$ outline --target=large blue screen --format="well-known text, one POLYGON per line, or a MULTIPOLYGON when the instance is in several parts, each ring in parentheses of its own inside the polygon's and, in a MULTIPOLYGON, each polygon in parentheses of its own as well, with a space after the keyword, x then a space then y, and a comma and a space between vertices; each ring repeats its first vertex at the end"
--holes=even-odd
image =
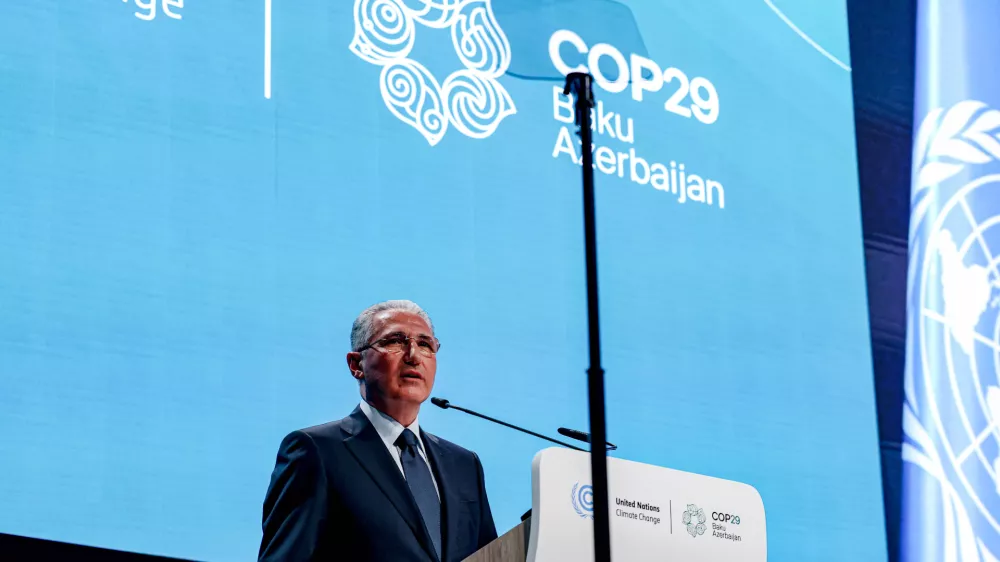
MULTIPOLYGON (((843 0, 454 0, 253 0, 4 0, 0 7, 0 532, 204 560, 252 560, 259 545, 261 506, 280 438, 294 429, 341 418, 360 400, 345 363, 351 321, 363 308, 384 299, 411 298, 431 313, 442 344, 435 395, 547 433, 562 425, 585 429, 587 352, 580 153, 562 75, 575 69, 594 73, 598 248, 609 433, 621 457, 750 483, 765 500, 770 560, 830 562, 885 559, 885 547, 865 296, 845 4, 843 0)), ((544 442, 428 405, 421 413, 421 427, 480 453, 498 529, 508 530, 531 505, 530 461, 544 442)))

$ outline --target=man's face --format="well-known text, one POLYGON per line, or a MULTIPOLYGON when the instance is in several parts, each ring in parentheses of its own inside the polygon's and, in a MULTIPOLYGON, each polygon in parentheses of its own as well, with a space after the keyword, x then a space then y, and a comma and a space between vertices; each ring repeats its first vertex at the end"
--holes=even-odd
POLYGON ((380 344, 359 353, 352 352, 356 360, 349 361, 354 377, 363 376, 366 388, 366 399, 378 405, 389 403, 422 403, 430 396, 436 373, 436 356, 421 354, 419 340, 423 340, 433 346, 434 337, 429 325, 418 314, 401 311, 387 311, 377 315, 373 320, 374 331, 369 344, 388 338, 408 337, 419 341, 406 342, 401 352, 391 353, 380 344))

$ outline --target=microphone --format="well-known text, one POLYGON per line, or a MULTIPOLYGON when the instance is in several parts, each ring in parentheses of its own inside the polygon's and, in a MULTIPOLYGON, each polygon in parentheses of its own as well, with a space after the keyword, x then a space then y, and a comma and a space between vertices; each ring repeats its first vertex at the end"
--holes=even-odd
MULTIPOLYGON (((574 450, 587 452, 586 450, 575 446, 517 426, 465 408, 451 404, 449 400, 437 397, 431 397, 431 403, 443 409, 454 409, 504 426, 533 436, 562 446, 574 450)), ((587 440, 589 443, 589 434, 587 440)))
MULTIPOLYGON (((560 427, 557 431, 562 435, 569 437, 573 439, 589 443, 591 443, 591 437, 589 433, 568 428, 560 427)), ((615 450, 619 447, 609 442, 605 443, 607 450, 615 450)))

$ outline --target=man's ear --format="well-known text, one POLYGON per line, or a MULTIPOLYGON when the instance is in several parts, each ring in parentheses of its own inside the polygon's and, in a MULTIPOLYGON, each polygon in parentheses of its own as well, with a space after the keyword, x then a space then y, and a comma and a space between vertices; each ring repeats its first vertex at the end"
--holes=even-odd
POLYGON ((363 380, 363 369, 361 365, 361 361, 362 353, 353 351, 347 353, 346 358, 349 369, 352 377, 359 381, 363 380))

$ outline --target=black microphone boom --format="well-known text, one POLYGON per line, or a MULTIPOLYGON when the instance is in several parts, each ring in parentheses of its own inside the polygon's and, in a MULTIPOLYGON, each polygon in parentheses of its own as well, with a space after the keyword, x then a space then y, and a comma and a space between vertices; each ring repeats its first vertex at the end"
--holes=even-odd
POLYGON ((586 450, 572 445, 520 427, 465 408, 453 405, 448 400, 434 396, 431 400, 432 404, 443 409, 455 409, 463 412, 504 426, 533 436, 562 446, 571 449, 581 451, 586 450))
MULTIPOLYGON (((575 94, 575 120, 581 142, 583 186, 584 238, 587 296, 588 334, 590 365, 587 371, 590 424, 590 433, 596 443, 606 443, 606 424, 604 371, 601 364, 600 324, 599 319, 596 223, 592 126, 591 113, 595 105, 592 86, 593 78, 589 73, 571 72, 566 77, 564 95, 575 94)), ((595 562, 611 562, 609 502, 606 446, 591 447, 591 468, 593 500, 594 541, 595 562)))
MULTIPOLYGON (((562 435, 582 442, 591 443, 591 437, 589 433, 568 428, 560 427, 557 431, 562 435)), ((617 446, 609 442, 605 443, 607 450, 617 450, 617 446)))

